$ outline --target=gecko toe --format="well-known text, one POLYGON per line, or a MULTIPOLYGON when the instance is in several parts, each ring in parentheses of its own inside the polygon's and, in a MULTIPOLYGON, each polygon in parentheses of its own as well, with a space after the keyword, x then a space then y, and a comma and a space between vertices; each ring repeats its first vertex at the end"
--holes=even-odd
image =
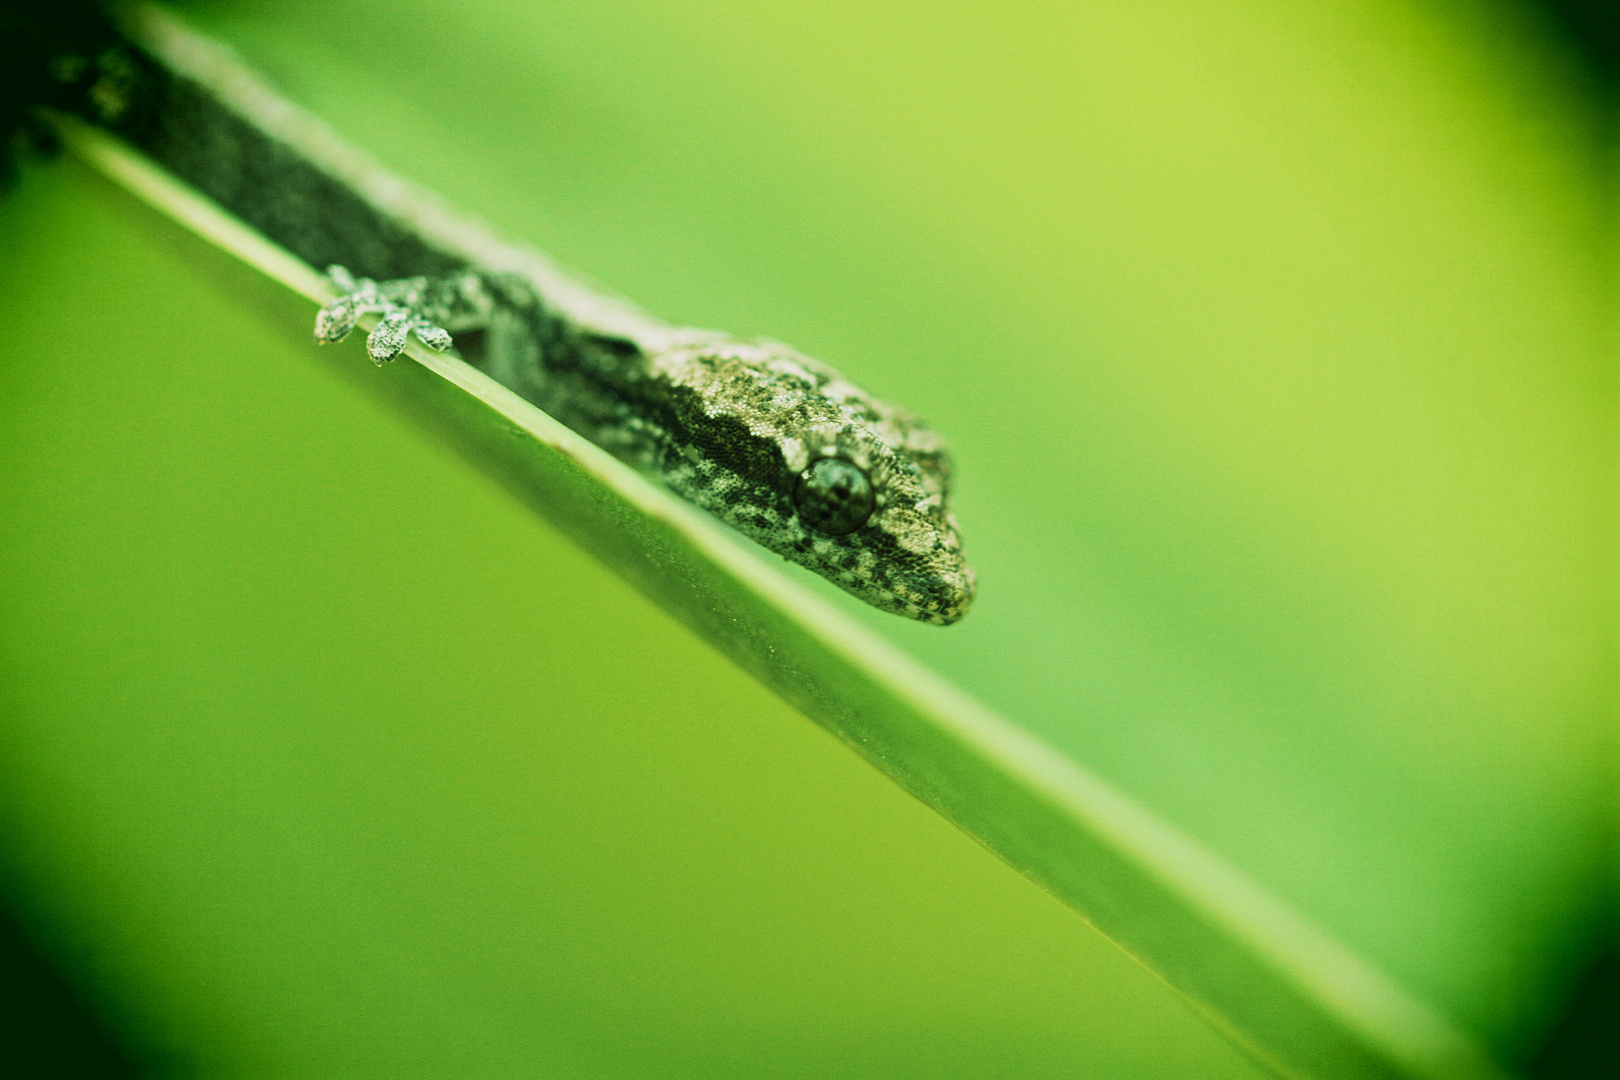
POLYGON ((346 296, 333 301, 318 311, 315 327, 315 337, 318 343, 328 344, 340 342, 352 331, 358 319, 359 313, 351 298, 346 296))
POLYGON ((450 333, 438 326, 418 319, 412 327, 418 337, 426 346, 437 351, 444 351, 450 348, 453 342, 450 333))
POLYGON ((360 285, 345 266, 338 264, 332 264, 327 267, 326 276, 335 289, 341 293, 353 293, 360 285))
POLYGON ((385 313, 382 319, 369 335, 367 340, 368 352, 375 363, 380 364, 394 359, 403 351, 409 334, 411 318, 408 312, 401 308, 393 308, 385 313))

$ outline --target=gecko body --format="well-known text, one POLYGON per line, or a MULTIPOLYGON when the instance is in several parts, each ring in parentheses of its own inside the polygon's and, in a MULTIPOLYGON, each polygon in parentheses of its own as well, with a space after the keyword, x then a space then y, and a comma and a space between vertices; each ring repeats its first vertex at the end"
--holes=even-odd
POLYGON ((121 133, 173 173, 311 265, 327 267, 338 297, 317 316, 316 340, 340 341, 368 311, 381 316, 367 347, 379 364, 399 355, 412 334, 434 349, 450 349, 581 434, 761 545, 821 575, 874 606, 931 624, 952 624, 967 611, 976 588, 949 505, 950 461, 944 441, 914 415, 866 393, 835 370, 776 342, 670 325, 579 285, 538 254, 507 242, 389 174, 268 88, 225 50, 153 9, 138 9, 127 25, 131 40, 56 68, 83 83, 81 114, 121 133))

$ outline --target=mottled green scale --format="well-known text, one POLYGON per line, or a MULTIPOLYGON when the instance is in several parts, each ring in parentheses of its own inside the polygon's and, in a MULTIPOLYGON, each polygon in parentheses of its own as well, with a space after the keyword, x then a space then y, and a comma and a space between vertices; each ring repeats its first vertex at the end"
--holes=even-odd
POLYGON ((121 132, 169 171, 305 262, 329 269, 338 298, 321 311, 315 331, 320 341, 341 340, 367 312, 382 316, 367 344, 379 364, 399 354, 412 334, 433 348, 460 347, 469 360, 567 425, 768 548, 886 610, 939 625, 957 621, 971 604, 975 583, 948 507, 949 462, 943 441, 913 415, 865 394, 837 372, 777 343, 671 326, 571 280, 539 253, 502 240, 369 161, 245 70, 233 56, 150 10, 138 18, 144 44, 122 41, 73 69, 59 105, 121 132), (113 85, 116 110, 109 115, 103 84, 113 85))
POLYGON ((399 353, 405 327, 436 347, 448 346, 450 332, 481 331, 483 343, 468 358, 559 419, 761 544, 885 610, 941 625, 959 620, 970 604, 975 586, 948 503, 949 459, 942 441, 912 415, 867 395, 834 371, 775 342, 744 341, 705 331, 680 331, 671 344, 655 347, 578 331, 547 309, 536 291, 519 277, 472 270, 440 278, 358 283, 336 267, 333 278, 346 294, 323 311, 316 334, 327 341, 364 309, 384 315, 370 343, 379 362, 399 353))

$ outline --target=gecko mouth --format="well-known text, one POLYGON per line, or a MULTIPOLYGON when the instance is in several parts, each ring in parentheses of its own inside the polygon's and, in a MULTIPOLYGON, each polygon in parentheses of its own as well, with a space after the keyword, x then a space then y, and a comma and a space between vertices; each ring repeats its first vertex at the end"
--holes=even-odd
POLYGON ((960 563, 954 571, 934 575, 922 580, 914 578, 895 596, 897 613, 939 625, 949 625, 963 617, 971 606, 976 590, 975 574, 965 563, 960 563))
POLYGON ((875 606, 906 617, 938 625, 948 625, 961 619, 972 605, 976 586, 976 576, 963 557, 956 534, 947 526, 929 530, 926 547, 911 539, 909 544, 873 523, 851 535, 840 550, 827 551, 825 547, 805 563, 845 590, 875 606))

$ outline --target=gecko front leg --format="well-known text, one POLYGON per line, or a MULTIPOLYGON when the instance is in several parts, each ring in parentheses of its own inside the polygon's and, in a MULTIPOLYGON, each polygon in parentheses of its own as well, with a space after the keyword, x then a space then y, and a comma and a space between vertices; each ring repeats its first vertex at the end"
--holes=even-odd
POLYGON ((471 272, 444 278, 411 277, 379 283, 368 278, 355 279, 345 267, 336 264, 327 270, 328 279, 340 295, 321 309, 316 318, 315 337, 318 343, 336 343, 347 337, 363 314, 379 313, 382 317, 367 339, 368 354, 379 365, 400 355, 413 331, 426 346, 441 352, 452 346, 451 332, 445 328, 474 329, 486 323, 493 304, 480 275, 471 272))

